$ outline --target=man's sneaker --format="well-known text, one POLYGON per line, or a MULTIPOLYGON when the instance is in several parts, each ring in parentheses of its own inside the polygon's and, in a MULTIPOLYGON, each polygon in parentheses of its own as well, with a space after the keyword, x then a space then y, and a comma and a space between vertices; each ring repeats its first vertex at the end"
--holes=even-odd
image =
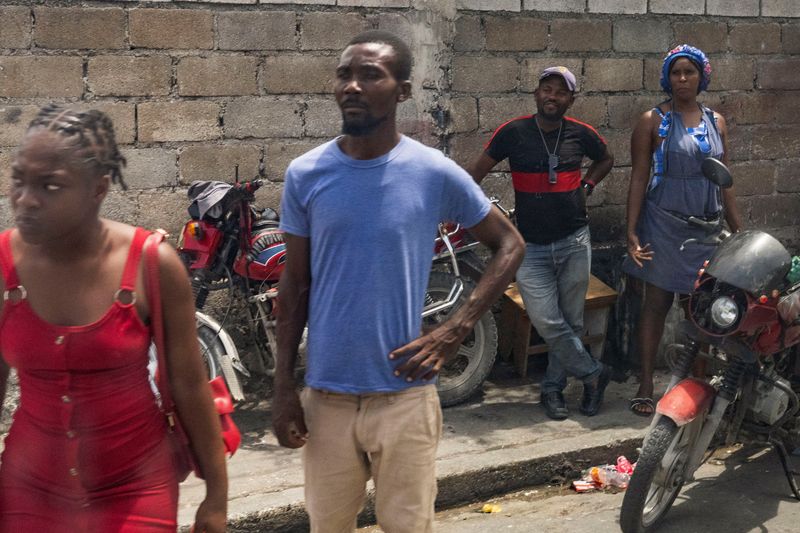
POLYGON ((544 407, 548 417, 554 420, 563 420, 567 418, 569 414, 562 392, 558 391, 552 391, 541 394, 541 403, 544 407))
POLYGON ((584 383, 584 388, 582 401, 579 409, 581 413, 587 416, 594 416, 599 412, 603 399, 605 389, 610 381, 611 375, 611 368, 607 365, 603 364, 601 371, 595 384, 584 383))

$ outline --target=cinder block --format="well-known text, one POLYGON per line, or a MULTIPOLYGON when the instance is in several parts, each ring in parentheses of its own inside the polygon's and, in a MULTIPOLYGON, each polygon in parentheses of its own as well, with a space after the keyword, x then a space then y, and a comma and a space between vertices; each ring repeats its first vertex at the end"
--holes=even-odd
POLYGON ((135 104, 127 102, 94 101, 90 102, 81 102, 77 107, 84 109, 96 109, 107 114, 113 123, 115 138, 118 145, 134 144, 136 129, 135 104))
MULTIPOLYGON (((14 149, 4 149, 0 151, 0 187, 2 190, 4 195, 9 188, 10 182, 10 178, 11 166, 13 162, 14 149)), ((0 197, 0 226, 4 229, 8 228, 9 226, 5 211, 8 206, 6 204, 8 198, 0 197)))
POLYGON ((612 205, 589 208, 589 223, 592 240, 594 243, 601 242, 618 241, 624 238, 626 230, 626 213, 625 206, 619 205, 612 205))
POLYGON ((410 0, 338 0, 337 5, 341 6, 364 7, 395 8, 403 8, 410 7, 411 3, 410 0))
POLYGON ((773 23, 765 23, 761 24, 737 24, 731 28, 729 35, 729 45, 732 52, 742 54, 772 54, 781 52, 781 28, 779 24, 773 23))
POLYGON ((188 203, 185 189, 177 189, 175 190, 160 190, 140 192, 137 197, 138 208, 136 224, 146 228, 156 229, 160 228, 165 230, 176 239, 188 217, 186 210, 188 203))
POLYGON ((703 0, 650 0, 649 9, 650 13, 659 14, 677 14, 681 15, 698 14, 703 15, 705 6, 703 0))
POLYGON ((200 141, 218 139, 221 135, 219 120, 220 109, 219 104, 208 101, 195 100, 193 101, 145 102, 138 104, 138 140, 144 143, 178 141, 200 141))
POLYGON ((54 49, 118 49, 126 47, 125 36, 125 11, 120 8, 108 8, 96 9, 84 7, 72 8, 35 7, 34 14, 36 22, 34 30, 34 41, 38 47, 54 49))
MULTIPOLYGON (((101 205, 100 216, 120 222, 136 226, 155 229, 160 226, 152 226, 140 222, 140 213, 138 197, 138 191, 123 191, 118 186, 114 186, 109 192, 101 205)), ((173 215, 172 211, 168 214, 173 215)))
POLYGON ((546 21, 533 17, 516 16, 511 18, 503 17, 486 17, 484 20, 486 36, 486 50, 517 51, 531 51, 542 50, 547 47, 548 26, 546 21))
MULTIPOLYGON (((20 144, 30 122, 36 115, 40 106, 32 105, 4 105, 0 107, 0 146, 15 147, 20 144)), ((1 191, 5 194, 5 188, 1 191)))
POLYGON ((621 91, 641 89, 643 77, 643 62, 639 59, 586 59, 585 64, 585 72, 584 91, 621 91))
POLYGON ((751 159, 753 151, 753 140, 756 134, 754 126, 738 126, 729 124, 728 133, 728 159, 731 161, 746 161, 751 159))
POLYGON ((540 11, 567 12, 584 12, 586 4, 586 0, 524 0, 523 6, 525 10, 540 11))
POLYGON ((578 91, 581 91, 583 85, 581 77, 582 69, 582 60, 577 58, 560 58, 547 58, 525 59, 522 66, 522 71, 520 77, 520 89, 524 92, 533 92, 538 87, 539 77, 544 69, 553 66, 564 66, 570 70, 576 77, 578 84, 578 91))
POLYGON ((790 124, 800 123, 800 91, 783 91, 769 96, 772 101, 775 112, 775 121, 779 123, 790 124))
POLYGON ((123 178, 130 189, 149 189, 167 186, 175 186, 177 182, 177 154, 175 150, 159 148, 129 148, 121 151, 123 156, 127 159, 127 164, 123 171, 123 178))
MULTIPOLYGON (((708 54, 727 50, 727 24, 714 22, 694 22, 690 23, 674 23, 675 42, 680 43, 685 43, 690 44, 699 48, 708 54)), ((664 50, 665 55, 668 50, 664 50)))
POLYGON ((181 59, 177 67, 177 74, 178 94, 185 96, 230 96, 254 94, 258 94, 257 76, 258 58, 250 56, 225 56, 216 55, 209 57, 186 57, 181 59))
POLYGON ((647 0, 588 0, 588 11, 591 13, 603 13, 626 14, 641 14, 647 12, 647 0))
POLYGON ((606 126, 608 122, 608 114, 606 96, 586 96, 578 95, 572 107, 568 110, 567 115, 592 126, 593 128, 598 129, 606 126))
POLYGON ((645 80, 644 84, 644 88, 649 91, 662 91, 660 84, 660 79, 662 64, 663 64, 661 59, 645 59, 644 68, 644 76, 645 80))
POLYGON ((32 17, 30 8, 23 6, 9 6, 5 7, 0 7, 0 49, 29 48, 31 43, 32 17))
POLYGON ((171 57, 165 56, 146 56, 142 57, 126 56, 98 56, 89 58, 88 67, 88 81, 90 90, 96 95, 103 96, 145 96, 166 95, 170 92, 172 73, 171 57))
MULTIPOLYGON (((341 132, 342 122, 342 117, 341 112, 334 98, 330 97, 326 98, 312 98, 306 100, 306 107, 303 113, 305 126, 304 135, 308 137, 323 137, 327 138, 335 136, 341 132)), ((284 138, 290 135, 283 135, 284 138)))
POLYGON ((795 0, 762 0, 761 5, 761 16, 780 17, 800 17, 800 4, 795 0))
POLYGON ((800 76, 797 75, 800 70, 800 59, 794 58, 789 59, 764 60, 758 62, 757 87, 763 89, 800 89, 800 76))
POLYGON ((519 65, 515 59, 508 57, 474 57, 458 56, 453 59, 452 68, 452 90, 460 92, 508 92, 516 89, 519 72, 519 65))
POLYGON ((248 11, 244 12, 222 12, 217 15, 217 37, 218 47, 223 50, 283 50, 296 48, 296 13, 288 11, 271 11, 261 12, 248 11))
POLYGON ((211 11, 199 9, 166 9, 139 8, 128 11, 130 43, 133 47, 167 49, 212 49, 214 44, 213 33, 213 19, 211 11))
POLYGON ((778 227, 797 226, 800 221, 800 194, 789 194, 785 193, 777 196, 755 196, 744 199, 741 203, 748 207, 750 222, 746 225, 768 229, 778 227))
POLYGON ((730 17, 747 17, 759 15, 759 6, 760 0, 706 0, 706 15, 720 15, 730 17))
POLYGON ((735 188, 737 197, 743 196, 762 195, 771 195, 775 188, 775 184, 774 179, 776 167, 774 162, 770 161, 747 161, 733 164, 729 167, 734 178, 735 188))
POLYGON ((504 97, 482 97, 479 101, 479 123, 481 131, 495 131, 500 125, 517 117, 531 115, 536 113, 536 104, 534 96, 508 96, 504 97))
POLYGON ((333 89, 333 82, 339 58, 328 56, 294 55, 281 55, 266 57, 263 69, 263 85, 266 92, 271 93, 331 93, 333 89))
POLYGON ((241 179, 251 179, 261 175, 262 146, 249 144, 239 144, 235 145, 194 145, 186 147, 181 151, 179 159, 180 175, 180 182, 185 185, 197 180, 216 180, 232 182, 235 175, 235 166, 239 165, 239 175, 241 179))
POLYGON ((611 21, 574 19, 558 19, 551 22, 550 28, 551 48, 555 51, 565 52, 578 51, 606 51, 612 47, 612 25, 611 21))
POLYGON ((754 93, 733 93, 724 95, 722 105, 718 110, 726 119, 729 125, 734 124, 742 125, 772 123, 775 114, 774 99, 773 95, 759 91, 754 93))
POLYGON ((607 206, 622 206, 626 205, 630 179, 630 168, 624 168, 617 166, 615 160, 615 167, 609 175, 597 185, 596 189, 590 199, 599 196, 602 198, 602 205, 607 206))
POLYGON ((783 126, 767 125, 755 126, 752 143, 752 157, 756 159, 779 159, 791 155, 800 153, 800 125, 795 124, 783 126))
POLYGON ((787 54, 800 54, 800 24, 786 24, 782 26, 782 42, 783 52, 787 54))
POLYGON ((503 11, 520 12, 520 0, 456 0, 456 5, 457 9, 483 11, 503 11))
POLYGON ((284 4, 307 5, 335 5, 337 0, 259 0, 259 4, 284 4))
POLYGON ((606 141, 608 148, 613 154, 615 159, 614 163, 615 167, 627 167, 631 165, 630 142, 632 131, 629 129, 610 129, 602 131, 602 136, 606 141))
MULTIPOLYGON (((390 31, 396 35, 410 46, 412 51, 417 49, 419 37, 411 21, 404 14, 395 12, 383 12, 377 15, 377 27, 382 30, 390 31)), ((368 22, 372 22, 372 19, 368 19, 368 22)))
POLYGON ((656 106, 659 101, 652 96, 616 95, 608 97, 608 104, 609 126, 616 129, 632 129, 638 122, 642 114, 656 106))
POLYGON ((449 130, 454 133, 461 133, 473 131, 477 129, 479 124, 477 105, 477 99, 470 97, 459 97, 450 99, 449 113, 450 121, 449 130))
POLYGON ((24 97, 60 98, 79 97, 84 93, 83 70, 83 58, 64 55, 57 56, 0 56, 0 97, 24 97))
POLYGON ((456 52, 482 50, 484 43, 484 38, 481 29, 481 17, 460 15, 455 22, 455 31, 453 47, 456 52))
POLYGON ((286 169, 291 161, 294 159, 327 141, 319 139, 277 139, 267 143, 265 161, 266 175, 270 181, 279 182, 283 182, 286 169))
POLYGON ((299 104, 291 100, 260 97, 256 98, 237 98, 227 104, 224 114, 224 132, 226 137, 237 138, 298 137, 302 135, 303 127, 299 104))
POLYGON ((777 165, 776 172, 776 190, 778 193, 791 192, 795 193, 800 191, 800 160, 796 159, 790 159, 788 160, 780 160, 777 165))
MULTIPOLYGON (((449 149, 447 155, 462 167, 466 168, 483 153, 485 144, 490 140, 491 134, 485 132, 480 134, 468 133, 454 135, 450 140, 449 149)), ((495 171, 507 169, 507 162, 495 167, 495 171)))
POLYGON ((712 78, 708 89, 714 91, 735 90, 751 90, 754 84, 755 72, 754 63, 752 59, 737 58, 713 59, 712 66, 712 78))
POLYGON ((300 47, 304 50, 319 50, 324 49, 343 50, 349 41, 368 27, 367 20, 359 14, 353 13, 312 12, 303 14, 301 22, 300 47))
POLYGON ((671 27, 662 20, 623 19, 614 23, 613 47, 615 51, 624 52, 650 52, 665 53, 673 41, 673 33, 671 27))

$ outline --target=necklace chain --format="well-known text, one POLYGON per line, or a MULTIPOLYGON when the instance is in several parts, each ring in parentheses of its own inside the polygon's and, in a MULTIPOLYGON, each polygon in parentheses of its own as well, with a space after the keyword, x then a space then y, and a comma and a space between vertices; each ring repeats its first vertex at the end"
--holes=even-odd
POLYGON ((551 153, 548 146, 542 131, 539 125, 538 118, 536 116, 535 122, 542 141, 544 145, 546 151, 549 156, 558 154, 558 147, 560 140, 561 133, 563 124, 563 118, 559 124, 559 128, 556 142, 553 153, 551 153))

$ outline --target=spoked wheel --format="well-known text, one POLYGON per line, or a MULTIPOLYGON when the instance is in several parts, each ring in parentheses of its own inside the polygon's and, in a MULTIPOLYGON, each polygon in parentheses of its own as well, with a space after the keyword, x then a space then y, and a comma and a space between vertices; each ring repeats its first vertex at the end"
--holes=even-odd
POLYGON ((635 470, 625 494, 621 508, 620 525, 623 533, 642 533, 651 531, 671 507, 686 479, 686 465, 702 423, 698 420, 678 428, 674 421, 664 415, 647 436, 635 470))
MULTIPOLYGON (((496 356, 497 348, 497 327, 491 311, 487 311, 478 321, 473 329, 463 341, 455 357, 440 370, 437 388, 442 406, 451 406, 465 401, 479 389, 491 370, 496 356)), ((426 297, 426 303, 446 300, 454 281, 453 275, 445 272, 431 272, 426 297)), ((445 321, 455 311, 454 307, 448 312, 438 313, 424 319, 424 326, 429 327, 445 321)), ((466 280, 462 300, 466 299, 475 286, 466 280)))
POLYGON ((225 352, 224 348, 216 333, 209 327, 203 324, 197 324, 197 336, 200 346, 200 350, 209 380, 216 378, 221 372, 219 365, 220 358, 225 352))

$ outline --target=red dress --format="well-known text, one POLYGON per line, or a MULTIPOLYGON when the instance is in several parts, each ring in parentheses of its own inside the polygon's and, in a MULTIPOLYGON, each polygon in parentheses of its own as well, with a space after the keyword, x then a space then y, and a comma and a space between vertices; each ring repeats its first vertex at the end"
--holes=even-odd
MULTIPOLYGON (((132 303, 123 303, 117 298, 103 317, 86 326, 57 326, 44 321, 29 306, 15 269, 10 244, 10 230, 0 234, 0 264, 6 287, 4 307, 0 320, 0 352, 9 366, 16 367, 21 391, 21 400, 5 444, 0 465, 0 533, 25 531, 106 532, 176 531, 178 486, 163 414, 159 411, 149 384, 147 365, 151 334, 132 303)), ((125 267, 119 291, 133 292, 146 231, 137 228, 125 267)))

